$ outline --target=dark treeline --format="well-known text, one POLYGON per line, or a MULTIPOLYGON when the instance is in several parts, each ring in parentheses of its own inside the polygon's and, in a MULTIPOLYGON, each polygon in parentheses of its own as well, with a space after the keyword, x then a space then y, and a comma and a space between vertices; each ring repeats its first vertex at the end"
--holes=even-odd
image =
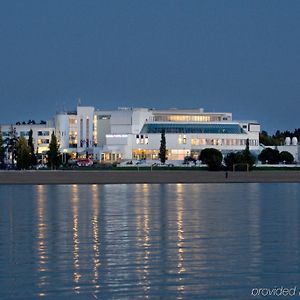
POLYGON ((47 123, 46 121, 42 120, 39 122, 34 121, 36 120, 28 120, 27 122, 23 121, 22 122, 20 121, 16 122, 16 125, 36 125, 34 124, 46 125, 47 123))
POLYGON ((296 137, 298 140, 299 142, 300 138, 300 128, 299 128, 292 131, 287 131, 289 130, 283 131, 277 130, 275 134, 271 135, 269 135, 266 131, 262 131, 259 136, 260 142, 266 146, 276 146, 283 145, 286 137, 290 137, 291 138, 296 137))

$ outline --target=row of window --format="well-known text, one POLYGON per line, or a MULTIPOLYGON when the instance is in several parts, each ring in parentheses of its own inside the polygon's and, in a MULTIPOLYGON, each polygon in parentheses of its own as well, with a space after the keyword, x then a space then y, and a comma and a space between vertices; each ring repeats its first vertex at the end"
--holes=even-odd
MULTIPOLYGON (((191 144, 195 146, 199 146, 197 145, 203 146, 207 145, 220 146, 246 146, 246 139, 214 139, 196 138, 192 138, 191 140, 191 144)), ((259 145, 259 141, 254 139, 250 139, 249 141, 249 145, 252 146, 257 146, 259 145)))
MULTIPOLYGON (((223 118, 219 115, 220 116, 214 115, 156 115, 151 118, 153 121, 160 122, 210 122, 221 121, 222 119, 223 118)), ((226 116, 225 118, 224 116, 223 120, 227 120, 226 116)))
POLYGON ((147 144, 149 143, 149 139, 148 136, 144 135, 136 135, 136 144, 147 144))
POLYGON ((180 144, 186 144, 187 142, 187 140, 186 135, 179 135, 178 142, 180 144))
MULTIPOLYGON (((31 131, 22 131, 18 132, 20 133, 16 132, 17 137, 18 135, 24 137, 29 136, 29 132, 31 131)), ((50 134, 50 132, 48 131, 38 131, 37 134, 39 136, 49 136, 50 134)), ((4 137, 8 137, 10 136, 10 132, 4 131, 2 133, 3 138, 4 137)))
POLYGON ((49 142, 49 139, 38 139, 38 144, 49 144, 50 140, 49 142))
POLYGON ((219 124, 179 124, 157 123, 147 123, 142 127, 141 133, 163 133, 161 132, 170 133, 177 133, 181 134, 196 133, 200 133, 229 134, 245 134, 245 131, 241 128, 239 124, 227 124, 223 123, 219 124))

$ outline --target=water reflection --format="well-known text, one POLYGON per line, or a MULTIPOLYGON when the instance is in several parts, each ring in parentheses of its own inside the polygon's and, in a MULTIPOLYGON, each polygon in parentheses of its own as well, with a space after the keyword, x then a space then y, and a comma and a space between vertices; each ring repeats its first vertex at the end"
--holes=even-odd
MULTIPOLYGON (((184 209, 183 206, 183 202, 184 186, 181 184, 177 184, 176 187, 176 202, 177 220, 176 225, 177 223, 177 247, 178 255, 177 253, 178 261, 177 267, 178 269, 179 281, 180 283, 183 279, 183 274, 186 270, 184 266, 184 232, 183 213, 184 209)), ((184 291, 184 284, 182 283, 183 284, 179 284, 177 288, 180 293, 184 291)))
POLYGON ((80 293, 80 280, 81 276, 80 271, 80 259, 79 248, 80 244, 79 235, 79 215, 78 217, 79 211, 79 200, 80 202, 78 187, 77 185, 72 185, 71 191, 72 191, 71 205, 73 221, 73 270, 74 270, 73 274, 74 290, 76 293, 80 293))
MULTIPOLYGON (((103 185, 37 186, 33 188, 18 186, 12 191, 20 198, 8 197, 0 200, 1 217, 0 222, 0 274, 0 299, 30 299, 41 297, 48 299, 69 299, 76 296, 80 299, 158 298, 165 299, 232 299, 232 294, 237 299, 248 299, 250 287, 297 284, 300 280, 300 240, 298 236, 300 185, 290 184, 281 186, 269 184, 211 185, 152 185, 143 184, 139 185, 103 185)), ((1 196, 11 193, 8 187, 0 187, 1 196)))
POLYGON ((95 289, 95 294, 99 292, 99 290, 100 286, 98 281, 99 279, 99 269, 101 264, 100 261, 100 251, 99 226, 98 222, 99 214, 99 189, 98 185, 92 185, 92 216, 91 220, 92 226, 92 237, 93 241, 92 245, 93 251, 93 279, 92 281, 94 285, 95 289))
POLYGON ((262 217, 260 201, 261 197, 260 196, 260 185, 256 183, 253 183, 247 187, 251 190, 251 201, 249 201, 248 215, 249 225, 249 234, 250 240, 249 244, 251 247, 251 251, 257 255, 251 256, 250 267, 255 268, 259 267, 261 264, 261 254, 260 256, 262 244, 260 230, 260 221, 262 217))
POLYGON ((36 191, 37 195, 36 199, 37 205, 37 237, 36 241, 37 245, 36 244, 37 254, 37 266, 38 280, 37 284, 38 290, 38 296, 42 297, 47 295, 46 291, 46 287, 48 280, 46 273, 48 270, 48 262, 49 258, 48 255, 47 234, 48 226, 45 213, 46 208, 45 207, 46 198, 45 193, 45 186, 41 185, 38 185, 36 191))
POLYGON ((141 185, 141 192, 143 196, 142 201, 142 210, 143 208, 142 214, 138 214, 138 216, 142 216, 142 238, 143 256, 141 260, 141 264, 143 265, 142 273, 143 271, 142 280, 142 286, 143 284, 145 298, 149 298, 148 291, 150 289, 149 272, 149 264, 150 252, 149 250, 151 245, 150 240, 149 209, 149 185, 145 184, 141 185))

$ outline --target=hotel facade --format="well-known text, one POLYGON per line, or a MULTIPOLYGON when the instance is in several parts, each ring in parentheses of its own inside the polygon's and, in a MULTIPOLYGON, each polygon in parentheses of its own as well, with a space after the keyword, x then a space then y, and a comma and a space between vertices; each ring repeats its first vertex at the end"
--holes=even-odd
POLYGON ((52 120, 43 125, 4 125, 0 127, 4 140, 12 126, 18 135, 28 137, 28 132, 32 128, 35 148, 40 153, 45 153, 48 149, 51 134, 54 130, 62 153, 68 153, 73 157, 84 157, 89 156, 98 161, 109 162, 128 160, 157 160, 160 146, 161 132, 165 131, 167 154, 168 160, 182 160, 187 156, 197 157, 204 148, 215 148, 221 151, 224 155, 229 152, 244 150, 248 138, 251 152, 258 153, 260 148, 259 143, 260 124, 256 121, 234 121, 230 112, 206 112, 202 109, 172 109, 160 110, 145 108, 119 108, 115 110, 98 110, 91 106, 77 106, 76 110, 57 113, 52 120))
POLYGON ((40 154, 45 154, 49 149, 49 145, 52 133, 55 129, 53 122, 45 122, 45 124, 26 124, 24 121, 24 124, 6 125, 0 125, 0 131, 2 135, 4 141, 12 135, 13 131, 17 137, 23 137, 28 140, 30 130, 32 130, 32 134, 34 147, 35 151, 40 154))

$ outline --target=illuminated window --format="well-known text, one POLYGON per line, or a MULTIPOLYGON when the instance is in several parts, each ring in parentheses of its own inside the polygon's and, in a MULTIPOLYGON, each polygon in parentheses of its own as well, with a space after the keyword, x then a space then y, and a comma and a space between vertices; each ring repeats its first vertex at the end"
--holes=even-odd
POLYGON ((93 142, 94 146, 97 146, 97 117, 98 116, 94 115, 93 120, 93 142))
POLYGON ((217 121, 221 119, 221 117, 220 116, 210 115, 155 115, 153 119, 154 121, 173 122, 204 122, 217 121))
POLYGON ((186 135, 183 135, 183 144, 186 144, 187 142, 186 135))
POLYGON ((49 139, 38 139, 38 145, 43 144, 49 144, 49 139))
POLYGON ((178 143, 181 144, 182 144, 182 135, 179 135, 178 139, 178 143))
POLYGON ((69 124, 72 125, 76 125, 77 123, 77 119, 73 118, 70 118, 69 120, 69 124))

